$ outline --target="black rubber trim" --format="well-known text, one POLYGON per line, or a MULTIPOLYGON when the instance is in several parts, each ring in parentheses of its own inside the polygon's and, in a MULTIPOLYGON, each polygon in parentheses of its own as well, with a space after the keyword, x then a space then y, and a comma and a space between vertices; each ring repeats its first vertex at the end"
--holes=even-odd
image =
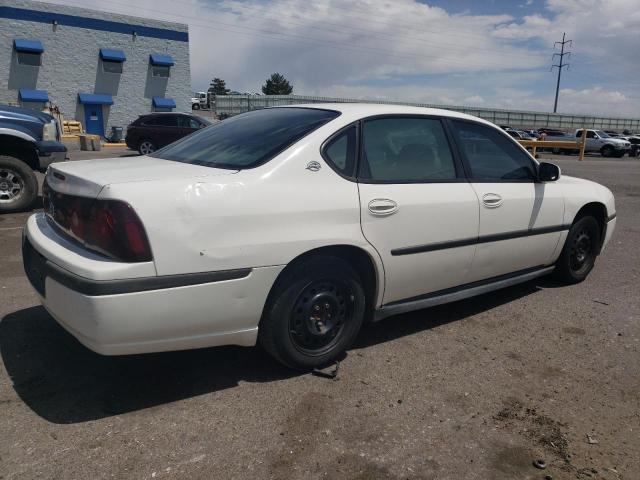
POLYGON ((460 247, 512 239, 570 230, 570 225, 560 225, 554 226, 508 232, 450 241, 408 247, 404 247, 391 250, 391 255, 396 256, 407 255, 460 247))
POLYGON ((521 276, 526 274, 535 272, 545 268, 547 268, 541 265, 539 266, 533 267, 502 275, 465 284, 458 286, 445 289, 396 301, 383 305, 383 307, 393 306, 431 298, 446 295, 497 282, 521 276))
POLYGON ((615 213, 611 214, 613 215, 608 216, 607 221, 607 223, 613 220, 617 217, 617 214, 615 213))
POLYGON ((132 293, 196 285, 245 278, 251 273, 252 269, 241 269, 173 275, 115 280, 94 280, 79 276, 67 271, 47 260, 44 274, 48 276, 67 287, 82 294, 93 296, 99 296, 132 293))
POLYGON ((99 296, 132 293, 204 284, 245 278, 252 272, 252 268, 160 276, 113 280, 94 280, 80 276, 68 271, 49 261, 33 248, 25 236, 23 242, 23 254, 28 277, 33 287, 45 297, 44 286, 46 277, 49 277, 68 288, 83 294, 93 296, 99 296))

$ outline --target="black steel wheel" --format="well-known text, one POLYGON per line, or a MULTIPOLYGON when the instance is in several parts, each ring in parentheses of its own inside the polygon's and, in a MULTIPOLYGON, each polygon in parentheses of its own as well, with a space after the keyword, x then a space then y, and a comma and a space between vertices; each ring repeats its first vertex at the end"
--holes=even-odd
POLYGON ((563 280, 568 283, 577 283, 583 281, 588 275, 594 267, 596 258, 599 253, 601 241, 601 230, 599 225, 595 218, 591 216, 585 216, 580 218, 574 223, 569 231, 563 250, 556 264, 556 274, 563 280))
POLYGON ((289 268, 278 281, 270 295, 259 328, 259 340, 265 350, 286 366, 296 369, 306 370, 317 367, 321 367, 340 357, 352 343, 359 331, 364 316, 366 300, 361 281, 356 271, 346 262, 338 257, 328 256, 313 256, 289 268))

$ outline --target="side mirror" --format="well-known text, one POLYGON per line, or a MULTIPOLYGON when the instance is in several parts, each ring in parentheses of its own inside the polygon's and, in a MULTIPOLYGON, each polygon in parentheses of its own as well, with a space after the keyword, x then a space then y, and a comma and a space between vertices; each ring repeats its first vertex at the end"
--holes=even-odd
POLYGON ((544 182, 548 182, 557 181, 560 177, 561 173, 560 168, 556 165, 551 163, 543 162, 539 165, 538 173, 538 177, 539 181, 544 182))

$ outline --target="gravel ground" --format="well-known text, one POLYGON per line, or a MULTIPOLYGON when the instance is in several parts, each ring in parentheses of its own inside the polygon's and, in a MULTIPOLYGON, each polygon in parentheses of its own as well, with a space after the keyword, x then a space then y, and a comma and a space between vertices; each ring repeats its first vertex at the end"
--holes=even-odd
POLYGON ((365 328, 341 365, 337 380, 293 373, 281 367, 257 348, 222 348, 141 356, 101 357, 82 347, 40 307, 23 273, 20 255, 20 229, 29 213, 0 216, 0 354, 0 478, 145 478, 516 479, 640 479, 640 329, 638 323, 640 315, 640 161, 634 159, 608 160, 593 158, 580 163, 573 156, 555 159, 565 173, 596 180, 610 187, 616 196, 618 219, 615 235, 590 276, 583 284, 567 287, 543 279, 465 301, 395 317, 365 328), (533 459, 545 459, 546 471, 533 468, 533 459))

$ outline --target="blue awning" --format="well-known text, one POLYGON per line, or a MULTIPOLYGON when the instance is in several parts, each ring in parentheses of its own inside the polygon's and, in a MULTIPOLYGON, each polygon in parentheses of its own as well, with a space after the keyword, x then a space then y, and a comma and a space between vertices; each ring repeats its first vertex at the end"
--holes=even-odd
POLYGON ((19 97, 21 101, 26 102, 49 102, 48 91, 44 90, 19 89, 19 97))
POLYGON ((79 93, 78 97, 81 104, 102 104, 111 105, 114 103, 111 95, 105 94, 97 94, 79 93))
POLYGON ((122 50, 112 49, 100 48, 100 57, 104 60, 118 62, 122 62, 126 61, 126 56, 122 50))
POLYGON ((172 57, 168 55, 155 54, 151 54, 150 57, 150 63, 155 66, 173 66, 174 64, 172 57))
POLYGON ((174 100, 170 98, 157 97, 153 97, 153 107, 156 108, 176 108, 176 104, 174 100))
POLYGON ((14 39, 14 46, 15 50, 19 52, 38 53, 42 53, 44 50, 42 43, 38 40, 14 39))

